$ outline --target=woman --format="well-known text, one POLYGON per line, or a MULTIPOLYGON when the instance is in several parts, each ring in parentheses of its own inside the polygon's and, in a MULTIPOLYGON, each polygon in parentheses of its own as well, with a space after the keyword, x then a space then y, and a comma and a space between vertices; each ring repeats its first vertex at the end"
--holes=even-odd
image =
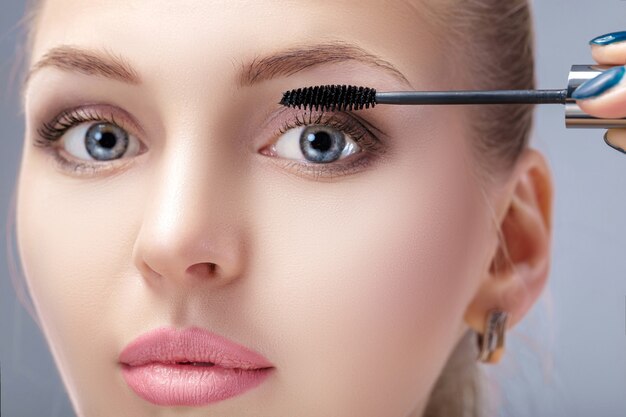
POLYGON ((485 414, 477 363, 496 363, 503 353, 504 333, 521 321, 546 285, 550 263, 552 184, 545 158, 527 145, 532 116, 532 106, 381 106, 351 114, 285 109, 276 104, 284 90, 318 84, 356 84, 384 90, 519 89, 534 88, 531 18, 526 0, 465 2, 454 0, 327 2, 188 2, 43 0, 33 5, 30 22, 29 63, 24 89, 26 132, 17 195, 17 238, 26 281, 43 331, 78 416, 456 416, 485 414))

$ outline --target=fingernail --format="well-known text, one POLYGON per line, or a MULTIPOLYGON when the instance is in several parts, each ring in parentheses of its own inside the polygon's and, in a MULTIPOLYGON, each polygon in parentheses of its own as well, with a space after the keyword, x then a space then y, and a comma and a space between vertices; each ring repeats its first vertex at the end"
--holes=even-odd
POLYGON ((616 150, 622 153, 626 154, 626 150, 625 150, 617 145, 611 143, 608 137, 609 133, 609 131, 607 131, 604 135, 604 140, 607 145, 616 150))
POLYGON ((577 100, 582 99, 587 99, 599 96, 619 83, 622 79, 626 70, 623 66, 618 66, 609 69, 596 76, 596 77, 586 81, 582 84, 573 92, 571 97, 577 100))
POLYGON ((614 32, 602 35, 593 39, 589 42, 590 44, 601 45, 603 46, 624 41, 626 41, 626 31, 621 31, 619 32, 614 32))

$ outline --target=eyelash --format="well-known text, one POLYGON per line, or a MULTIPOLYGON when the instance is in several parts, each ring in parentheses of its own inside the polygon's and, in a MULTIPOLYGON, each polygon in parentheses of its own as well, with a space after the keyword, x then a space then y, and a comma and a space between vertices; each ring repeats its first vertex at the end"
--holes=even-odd
POLYGON ((352 160, 346 163, 342 162, 336 162, 323 164, 319 163, 305 163, 297 161, 291 161, 285 162, 285 166, 290 167, 295 167, 299 173, 307 175, 313 175, 317 178, 324 177, 344 176, 369 166, 369 164, 377 155, 381 155, 384 151, 381 141, 362 123, 357 120, 347 112, 332 113, 329 118, 323 111, 317 115, 316 120, 313 120, 313 113, 308 113, 308 121, 306 120, 307 114, 296 114, 293 122, 285 122, 279 130, 280 134, 284 134, 289 130, 297 127, 315 125, 322 125, 336 129, 351 137, 357 144, 364 149, 344 159, 352 160), (355 155, 361 155, 355 159, 355 155))
POLYGON ((73 172, 81 176, 89 176, 111 168, 112 162, 102 162, 101 164, 88 162, 76 162, 63 157, 58 150, 54 149, 54 143, 62 137, 68 130, 77 125, 91 121, 96 122, 106 121, 126 130, 123 123, 118 123, 113 115, 106 117, 96 109, 86 109, 71 109, 63 111, 49 122, 43 123, 37 131, 38 135, 35 139, 35 145, 50 151, 55 161, 63 170, 73 172))
MULTIPOLYGON (((309 176, 313 175, 317 178, 347 175, 361 169, 365 169, 376 155, 382 154, 384 150, 381 141, 362 123, 346 112, 335 113, 328 116, 323 112, 319 113, 314 120, 312 113, 296 114, 292 122, 285 122, 279 130, 281 135, 293 128, 319 124, 339 130, 354 140, 363 149, 343 159, 349 159, 349 163, 337 162, 323 164, 319 163, 306 163, 290 160, 284 163, 287 168, 295 167, 299 173, 309 176)), ((118 123, 113 115, 106 117, 96 109, 83 109, 65 110, 48 122, 42 124, 37 131, 38 135, 35 139, 35 145, 50 151, 55 160, 63 170, 70 171, 82 176, 89 176, 111 168, 115 161, 104 161, 100 164, 88 162, 75 162, 64 157, 54 148, 54 143, 73 127, 86 122, 108 122, 126 130, 122 123, 118 123)))

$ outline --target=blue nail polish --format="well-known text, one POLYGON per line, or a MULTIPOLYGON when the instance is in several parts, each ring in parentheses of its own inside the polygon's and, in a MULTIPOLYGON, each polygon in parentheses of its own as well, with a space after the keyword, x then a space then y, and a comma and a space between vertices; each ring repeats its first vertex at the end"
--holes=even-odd
POLYGON ((615 43, 626 41, 626 31, 621 31, 619 32, 615 32, 602 35, 593 39, 588 43, 592 44, 605 46, 603 45, 609 45, 615 43))
POLYGON ((586 81, 582 84, 573 92, 571 97, 578 100, 581 99, 587 99, 599 96, 619 83, 622 79, 626 71, 625 66, 618 66, 609 69, 598 75, 594 78, 586 81))

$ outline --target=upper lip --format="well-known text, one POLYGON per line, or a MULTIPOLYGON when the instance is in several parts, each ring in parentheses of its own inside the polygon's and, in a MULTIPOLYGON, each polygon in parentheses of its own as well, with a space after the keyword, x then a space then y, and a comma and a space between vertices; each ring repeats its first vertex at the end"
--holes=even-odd
POLYGON ((248 370, 273 367, 271 363, 260 354, 250 349, 209 331, 198 327, 192 327, 181 330, 173 328, 160 328, 147 333, 140 336, 126 346, 119 356, 119 362, 131 366, 139 366, 151 363, 204 362, 211 362, 218 366, 225 368, 236 368, 248 370))

